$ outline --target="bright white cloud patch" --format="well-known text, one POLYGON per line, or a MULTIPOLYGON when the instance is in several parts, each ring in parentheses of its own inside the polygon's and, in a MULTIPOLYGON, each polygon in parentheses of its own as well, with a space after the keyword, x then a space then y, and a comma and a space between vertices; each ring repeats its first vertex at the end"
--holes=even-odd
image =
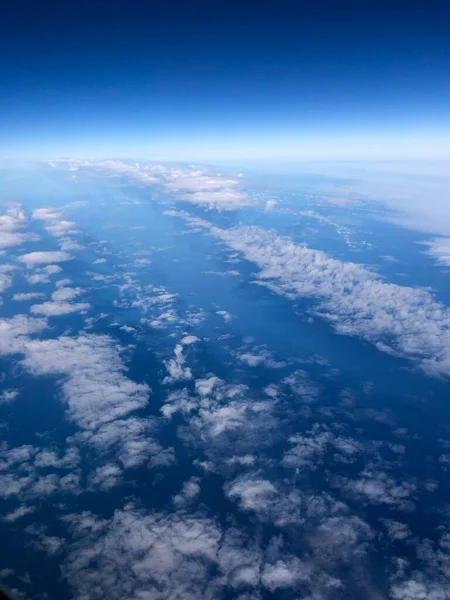
POLYGON ((442 238, 434 238, 423 245, 428 246, 427 254, 435 259, 439 264, 443 266, 450 267, 450 238, 440 237, 442 238))
POLYGON ((37 251, 19 256, 17 260, 23 263, 29 268, 43 264, 55 263, 69 261, 72 257, 67 252, 63 251, 37 251))
POLYGON ((41 299, 45 297, 46 296, 42 293, 36 292, 31 292, 27 293, 20 293, 14 294, 13 298, 11 298, 15 301, 27 301, 41 299))
POLYGON ((52 374, 66 376, 66 380, 63 384, 63 389, 68 408, 69 415, 84 429, 95 429, 100 425, 124 416, 146 405, 149 393, 148 385, 135 383, 124 375, 125 368, 115 347, 114 342, 109 336, 88 334, 74 337, 64 337, 48 340, 29 340, 26 345, 26 353, 23 363, 30 371, 37 375, 52 374))
POLYGON ((175 357, 169 360, 164 363, 169 374, 164 378, 163 383, 172 383, 179 381, 188 380, 192 378, 191 368, 184 366, 186 359, 183 353, 183 347, 187 345, 191 345, 200 340, 194 335, 189 335, 182 338, 179 344, 177 344, 174 351, 175 357))
POLYGON ((125 175, 136 181, 145 185, 154 184, 161 186, 166 192, 170 192, 177 199, 205 207, 209 209, 224 210, 234 210, 254 203, 246 191, 240 188, 240 177, 224 176, 209 169, 192 166, 183 168, 140 162, 128 163, 120 161, 102 160, 98 161, 90 161, 88 166, 98 169, 111 175, 121 176, 125 175))
POLYGON ((25 233, 21 231, 26 223, 26 218, 22 209, 18 204, 8 209, 4 214, 0 215, 0 250, 6 249, 20 245, 26 242, 39 240, 38 236, 32 233, 25 233))
POLYGON ((8 404, 12 402, 18 397, 20 392, 17 390, 13 390, 9 389, 11 390, 5 390, 0 393, 0 405, 4 404, 8 404))
POLYGON ((59 316, 88 310, 90 307, 90 303, 74 303, 59 301, 55 301, 53 302, 44 302, 44 303, 31 306, 30 312, 34 314, 46 316, 59 316))
POLYGON ((257 281, 275 292, 291 298, 309 297, 317 300, 316 312, 331 323, 338 333, 349 335, 357 335, 374 344, 378 349, 414 360, 429 374, 450 375, 450 310, 435 300, 427 290, 393 284, 385 282, 361 265, 332 259, 326 253, 295 244, 291 239, 279 236, 274 232, 255 227, 237 227, 229 229, 221 229, 204 220, 177 213, 195 227, 204 229, 260 267, 257 281))

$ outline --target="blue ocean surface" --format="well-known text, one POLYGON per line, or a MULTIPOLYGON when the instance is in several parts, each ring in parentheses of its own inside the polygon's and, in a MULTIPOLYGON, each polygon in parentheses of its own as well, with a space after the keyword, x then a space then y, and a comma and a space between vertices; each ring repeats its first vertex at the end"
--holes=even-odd
POLYGON ((1 278, 0 489, 0 578, 11 597, 54 600, 135 599, 383 599, 450 598, 449 464, 450 288, 448 270, 426 253, 427 235, 393 224, 387 207, 375 200, 351 197, 336 203, 335 195, 310 191, 322 184, 348 185, 348 179, 321 182, 317 176, 227 172, 194 165, 153 165, 123 161, 86 162, 62 161, 4 168, 0 172, 2 212, 0 219, 1 278))

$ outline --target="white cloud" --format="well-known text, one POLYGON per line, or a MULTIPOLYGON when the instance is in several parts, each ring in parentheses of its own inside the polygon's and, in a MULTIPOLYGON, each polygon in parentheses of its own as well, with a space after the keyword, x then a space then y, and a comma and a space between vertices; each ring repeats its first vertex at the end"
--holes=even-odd
POLYGON ((364 500, 372 504, 383 504, 395 506, 401 509, 407 510, 415 508, 412 499, 417 486, 415 482, 411 481, 397 481, 386 473, 378 471, 374 471, 367 467, 360 475, 358 479, 352 480, 343 477, 337 476, 334 481, 334 485, 341 488, 347 494, 364 500))
POLYGON ((261 479, 256 479, 245 476, 236 480, 228 487, 227 494, 232 499, 239 499, 240 506, 245 510, 254 510, 259 511, 266 508, 278 496, 278 492, 271 482, 261 479))
POLYGON ((387 531, 389 539, 392 541, 399 540, 403 540, 407 539, 411 536, 411 532, 407 526, 403 523, 396 521, 392 519, 385 519, 380 519, 387 531))
POLYGON ((60 301, 58 302, 45 302, 41 304, 31 305, 30 312, 34 314, 46 316, 59 316, 88 310, 92 306, 88 303, 73 303, 60 301))
POLYGON ((29 336, 36 333, 40 333, 43 329, 47 327, 47 323, 45 319, 40 318, 36 319, 23 315, 17 315, 10 319, 0 319, 0 355, 4 355, 20 353, 24 352, 29 336))
POLYGON ((192 504, 196 499, 200 493, 201 489, 200 487, 198 478, 192 476, 189 480, 184 483, 182 489, 178 494, 174 496, 172 500, 175 507, 179 509, 185 508, 192 504))
POLYGON ((6 514, 2 519, 6 521, 11 523, 16 521, 27 515, 32 513, 35 511, 35 507, 31 506, 23 505, 11 512, 6 514))
POLYGON ((0 274, 0 293, 11 287, 12 283, 12 278, 9 276, 4 274, 0 274))
POLYGON ((47 266, 43 268, 42 267, 42 272, 43 272, 48 275, 51 275, 61 273, 63 269, 57 265, 56 265, 51 264, 47 266))
POLYGON ((279 560, 274 564, 270 564, 266 565, 262 574, 261 578, 263 585, 273 592, 279 588, 290 588, 295 587, 300 582, 308 582, 311 576, 311 567, 305 564, 296 557, 292 557, 290 561, 286 562, 279 560))
POLYGON ((76 297, 82 293, 82 288, 71 288, 67 287, 59 286, 57 290, 53 292, 51 297, 53 301, 58 302, 64 302, 72 299, 76 297))
MULTIPOLYGON (((0 452, 0 497, 22 502, 48 496, 58 491, 75 491, 63 481, 65 477, 74 475, 80 459, 77 451, 73 448, 68 450, 65 455, 59 457, 53 450, 42 450, 29 445, 12 448, 3 447, 0 452), (52 467, 54 472, 48 474, 48 467, 52 467), (63 477, 64 470, 71 472, 63 477), (42 469, 47 470, 42 473, 42 469)), ((15 516, 21 516, 21 505, 12 513, 11 520, 15 516)))
POLYGON ((73 529, 78 541, 72 548, 63 568, 64 573, 74 588, 76 596, 92 600, 103 598, 122 598, 133 597, 142 600, 166 600, 177 597, 186 600, 197 600, 204 597, 204 589, 208 583, 211 590, 215 588, 214 581, 210 581, 211 568, 216 564, 216 556, 221 536, 221 532, 212 520, 193 516, 182 517, 155 513, 145 514, 128 505, 123 511, 117 510, 110 521, 102 521, 90 514, 74 515, 71 519, 73 529))
POLYGON ((8 209, 4 214, 0 215, 0 250, 17 246, 29 241, 36 241, 40 239, 36 234, 30 233, 24 233, 20 231, 26 223, 26 218, 22 209, 18 204, 8 209))
POLYGON ((23 365, 36 375, 44 375, 53 374, 67 377, 62 386, 70 415, 82 429, 94 429, 105 423, 121 418, 146 405, 149 392, 148 385, 135 383, 124 375, 125 369, 113 339, 105 335, 83 334, 76 337, 63 337, 46 340, 29 340, 26 344, 23 365))
POLYGON ((215 313, 223 318, 225 322, 230 322, 236 317, 230 313, 226 311, 222 310, 215 311, 217 312, 215 313))
POLYGON ((29 268, 33 267, 37 265, 55 263, 68 261, 72 258, 67 252, 61 251, 36 251, 23 255, 19 256, 17 260, 23 263, 29 268))
POLYGON ((191 217, 185 213, 177 213, 195 227, 204 229, 260 267, 257 282, 277 293, 292 298, 309 297, 317 301, 315 312, 330 322, 339 334, 357 335, 374 344, 378 349, 411 359, 421 366, 428 374, 445 375, 450 374, 450 310, 440 303, 426 290, 387 283, 361 265, 337 260, 320 251, 296 244, 290 239, 257 227, 237 227, 226 230, 217 227, 201 219, 191 217))
POLYGON ((274 360, 268 350, 255 348, 253 351, 248 351, 242 352, 237 354, 237 358, 242 362, 246 363, 249 367, 257 367, 263 365, 269 368, 282 368, 286 366, 286 363, 279 361, 274 360))
POLYGON ((430 240, 424 243, 425 246, 428 246, 427 254, 435 259, 440 265, 448 267, 450 266, 450 238, 438 237, 430 240))
POLYGON ((182 338, 179 344, 177 344, 174 350, 175 358, 165 361, 164 362, 169 375, 164 378, 163 383, 167 384, 179 381, 188 380, 192 378, 192 374, 190 368, 184 366, 186 359, 183 353, 183 347, 187 345, 191 345, 200 340, 194 335, 189 335, 182 338))
POLYGON ((47 275, 39 273, 40 274, 26 275, 25 273, 25 277, 27 281, 30 285, 34 285, 42 283, 50 283, 50 281, 47 275))
POLYGON ((97 468, 93 474, 90 479, 90 483, 92 487, 107 491, 119 485, 121 479, 122 469, 118 465, 110 463, 101 466, 97 468))
POLYGON ((9 232, 0 230, 0 248, 2 249, 9 248, 20 245, 25 242, 32 241, 38 241, 39 237, 34 234, 29 233, 13 232, 9 232))
POLYGON ((152 184, 158 184, 164 191, 173 193, 176 199, 203 206, 209 209, 226 210, 232 210, 255 203, 245 190, 239 188, 241 177, 224 176, 203 167, 187 166, 183 168, 166 166, 144 162, 128 163, 117 161, 91 161, 89 166, 113 175, 126 175, 136 181, 145 185, 152 184))
POLYGON ((28 301, 37 299, 41 299, 45 297, 45 294, 36 292, 32 292, 28 293, 20 293, 14 294, 13 298, 11 299, 14 301, 28 301))
POLYGON ((12 402, 18 397, 20 392, 17 390, 5 390, 0 393, 0 405, 4 404, 8 404, 12 402))

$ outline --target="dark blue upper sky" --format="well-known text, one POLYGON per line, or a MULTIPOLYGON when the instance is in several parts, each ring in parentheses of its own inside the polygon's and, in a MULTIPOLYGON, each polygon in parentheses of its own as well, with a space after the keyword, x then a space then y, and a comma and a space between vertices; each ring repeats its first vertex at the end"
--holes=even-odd
POLYGON ((61 154, 108 155, 130 154, 166 158, 230 158, 322 156, 329 158, 354 155, 408 156, 416 151, 428 157, 443 157, 450 129, 450 4, 445 1, 411 2, 295 1, 281 0, 277 2, 161 2, 129 0, 30 3, 19 0, 2 9, 0 44, 0 153, 4 155, 57 155, 61 154))

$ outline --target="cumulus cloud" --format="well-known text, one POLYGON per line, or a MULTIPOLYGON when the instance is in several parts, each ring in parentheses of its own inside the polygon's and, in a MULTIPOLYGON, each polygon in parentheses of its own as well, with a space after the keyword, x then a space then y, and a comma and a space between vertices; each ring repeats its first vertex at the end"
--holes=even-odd
POLYGON ((182 489, 178 494, 174 496, 172 500, 175 507, 179 509, 185 508, 193 503, 199 495, 201 490, 198 478, 193 477, 186 481, 183 485, 182 489))
POLYGON ((331 258, 326 253, 295 244, 291 239, 279 236, 274 232, 252 226, 221 229, 202 219, 191 217, 185 213, 175 213, 185 218, 192 226, 205 230, 260 267, 256 281, 277 293, 292 298, 309 297, 317 301, 315 312, 330 322, 339 334, 357 335, 374 344, 378 349, 411 359, 421 366, 427 373, 435 375, 448 375, 450 371, 450 310, 440 303, 426 290, 384 282, 375 274, 360 265, 331 258))
POLYGON ((63 337, 46 340, 29 340, 26 344, 23 365, 31 372, 37 375, 53 374, 67 377, 63 385, 64 396, 67 402, 69 415, 84 429, 94 429, 103 424, 124 416, 146 405, 150 388, 145 384, 139 384, 127 378, 124 373, 126 369, 122 362, 113 339, 106 335, 82 334, 76 337, 63 337))
POLYGON ((62 268, 57 265, 55 265, 51 264, 47 266, 42 268, 42 272, 48 275, 50 275, 57 274, 62 272, 62 268))
POLYGON ((225 176, 204 167, 189 166, 183 167, 173 167, 140 161, 133 163, 107 160, 109 161, 91 161, 89 166, 97 169, 104 173, 120 176, 126 175, 133 180, 145 185, 155 184, 161 187, 165 192, 169 192, 176 199, 205 207, 209 209, 224 210, 232 210, 255 203, 241 186, 240 177, 225 176))
POLYGON ((197 337, 190 335, 182 338, 179 344, 176 345, 174 352, 175 358, 169 360, 164 363, 169 374, 164 378, 163 383, 167 384, 179 381, 188 380, 192 378, 192 373, 190 368, 184 366, 186 358, 183 353, 183 346, 190 345, 200 340, 197 337))
POLYGON ((67 252, 63 251, 37 251, 19 256, 17 260, 25 264, 29 268, 39 265, 44 264, 63 262, 70 260, 72 257, 67 252))
POLYGON ((90 484, 96 489, 100 489, 104 491, 107 491, 119 485, 121 479, 122 469, 117 465, 109 463, 101 466, 97 468, 93 474, 90 479, 90 484))
MULTIPOLYGON (((45 498, 58 491, 73 491, 73 486, 67 486, 66 477, 73 478, 80 460, 78 452, 74 449, 69 449, 65 455, 59 456, 56 452, 43 450, 30 445, 24 445, 13 448, 9 448, 4 446, 0 452, 0 497, 11 501, 15 499, 21 503, 40 498, 45 498), (53 472, 48 474, 48 467, 52 467, 53 472)), ((22 516, 23 505, 21 504, 12 514, 11 519, 22 516)), ((78 489, 79 481, 77 480, 74 485, 78 489)))
POLYGON ((6 514, 2 519, 6 521, 12 523, 35 511, 35 507, 31 506, 23 505, 11 512, 6 514))
POLYGON ((32 300, 41 299, 45 297, 45 294, 37 292, 31 292, 29 293, 20 293, 14 294, 12 300, 17 301, 28 301, 32 300))
POLYGON ((8 404, 12 402, 18 397, 20 392, 17 390, 9 389, 11 390, 3 390, 0 394, 0 405, 4 404, 8 404))
POLYGON ((235 528, 221 529, 215 520, 182 511, 174 514, 143 512, 128 504, 123 510, 116 511, 110 520, 103 520, 88 512, 67 516, 65 520, 71 528, 75 541, 63 566, 63 571, 77 596, 92 600, 108 597, 112 599, 130 598, 167 600, 180 597, 184 600, 219 599, 227 597, 232 589, 241 594, 238 598, 257 598, 263 590, 294 589, 301 585, 311 586, 312 567, 298 558, 282 550, 276 539, 270 542, 265 553, 257 544, 235 528))
POLYGON ((25 277, 27 281, 30 285, 34 285, 42 283, 50 283, 50 281, 47 275, 42 273, 36 273, 38 274, 29 275, 25 274, 25 277))
POLYGON ((9 276, 5 274, 0 274, 0 293, 1 293, 10 287, 11 287, 12 283, 12 278, 9 276))
POLYGON ((24 352, 30 336, 40 332, 47 327, 47 323, 45 319, 39 318, 35 319, 24 315, 17 315, 10 319, 0 319, 0 355, 18 354, 24 352))
POLYGON ((22 209, 18 204, 8 209, 4 214, 0 215, 0 250, 2 250, 20 245, 26 242, 39 240, 39 238, 36 234, 30 233, 24 233, 20 230, 26 225, 26 218, 22 209))
POLYGON ((338 475, 335 479, 333 484, 343 489, 345 493, 350 496, 358 497, 372 504, 384 504, 398 507, 400 509, 409 510, 414 508, 413 496, 417 486, 414 481, 398 481, 387 473, 366 468, 355 481, 338 475))
POLYGON ((45 302, 40 304, 32 305, 30 309, 30 313, 46 316, 59 316, 88 310, 90 307, 90 303, 73 303, 60 301, 54 302, 45 302))
POLYGON ((450 238, 438 237, 439 238, 434 238, 424 243, 424 245, 428 247, 427 254, 435 259, 437 263, 443 266, 450 267, 450 238))

